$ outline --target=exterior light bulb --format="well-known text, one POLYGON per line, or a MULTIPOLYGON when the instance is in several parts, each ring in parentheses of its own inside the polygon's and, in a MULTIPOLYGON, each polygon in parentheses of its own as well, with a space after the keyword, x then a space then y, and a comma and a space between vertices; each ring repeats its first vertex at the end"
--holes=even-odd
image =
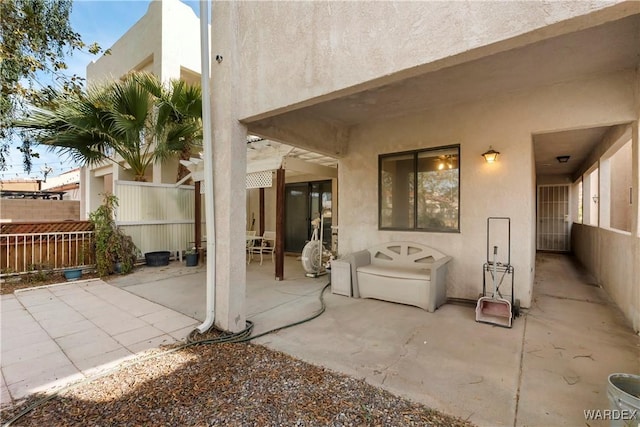
POLYGON ((488 151, 482 154, 482 155, 487 163, 493 163, 497 160, 498 156, 500 153, 492 149, 491 145, 488 151))

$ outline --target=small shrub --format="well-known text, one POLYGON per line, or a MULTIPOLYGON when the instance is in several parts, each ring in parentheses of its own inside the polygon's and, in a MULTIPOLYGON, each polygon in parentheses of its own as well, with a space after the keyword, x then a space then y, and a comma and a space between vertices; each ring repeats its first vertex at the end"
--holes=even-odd
POLYGON ((114 211, 118 204, 117 197, 111 194, 105 194, 102 205, 95 210, 89 217, 94 226, 94 232, 96 264, 96 269, 99 276, 103 277, 115 272, 115 266, 116 262, 121 263, 121 273, 124 274, 131 272, 138 257, 140 252, 133 242, 130 236, 126 235, 122 231, 115 223, 114 211))

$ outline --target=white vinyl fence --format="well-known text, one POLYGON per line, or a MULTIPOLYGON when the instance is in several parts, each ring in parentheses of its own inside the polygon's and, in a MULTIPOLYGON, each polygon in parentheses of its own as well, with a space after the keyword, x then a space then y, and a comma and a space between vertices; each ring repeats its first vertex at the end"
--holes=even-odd
POLYGON ((177 186, 170 184, 160 184, 126 181, 114 181, 114 193, 118 199, 119 204, 116 215, 116 222, 126 234, 131 236, 134 242, 142 253, 160 251, 170 251, 174 257, 178 252, 187 248, 190 243, 194 241, 194 214, 195 210, 194 199, 194 186, 185 185, 177 186))

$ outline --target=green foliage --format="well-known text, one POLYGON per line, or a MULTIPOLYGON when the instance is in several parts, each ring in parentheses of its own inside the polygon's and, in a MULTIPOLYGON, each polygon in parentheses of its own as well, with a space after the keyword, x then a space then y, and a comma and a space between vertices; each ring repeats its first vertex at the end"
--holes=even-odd
POLYGON ((32 264, 27 267, 27 274, 23 276, 21 281, 24 283, 38 283, 43 282, 47 280, 51 270, 52 270, 50 266, 42 264, 32 264))
POLYGON ((115 272, 115 262, 121 263, 121 272, 124 274, 131 272, 140 252, 133 242, 130 236, 124 234, 120 228, 116 226, 114 214, 115 210, 118 205, 117 197, 111 194, 104 194, 103 204, 90 214, 89 218, 94 227, 95 252, 96 260, 96 269, 99 276, 106 276, 115 272))
MULTIPOLYGON (((70 17, 73 0, 0 0, 0 15, 2 22, 0 29, 0 127, 0 171, 6 167, 6 157, 9 151, 9 140, 14 131, 11 124, 15 118, 24 112, 28 104, 40 106, 49 105, 56 90, 49 84, 42 84, 38 77, 51 76, 63 93, 81 94, 84 79, 76 75, 65 75, 67 67, 64 57, 76 50, 85 50, 92 54, 97 54, 103 52, 100 46, 94 43, 88 46, 82 41, 80 34, 74 32, 70 25, 70 17)), ((30 171, 32 157, 36 157, 31 149, 31 145, 29 141, 16 148, 22 152, 25 170, 30 171)))
POLYGON ((52 100, 55 107, 34 109, 29 117, 16 122, 17 126, 28 130, 35 141, 49 146, 60 153, 69 155, 78 162, 87 165, 97 164, 106 160, 116 162, 121 158, 132 171, 137 181, 144 181, 147 168, 156 162, 178 153, 190 153, 200 142, 202 137, 201 106, 201 92, 199 87, 177 80, 164 86, 155 75, 147 73, 131 73, 121 80, 116 80, 101 86, 92 87, 82 94, 60 94, 52 100))

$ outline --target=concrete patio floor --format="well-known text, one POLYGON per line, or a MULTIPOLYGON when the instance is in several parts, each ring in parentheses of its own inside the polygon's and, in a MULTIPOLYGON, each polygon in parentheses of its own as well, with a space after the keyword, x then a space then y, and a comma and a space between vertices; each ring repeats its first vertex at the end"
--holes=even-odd
POLYGON ((97 279, 15 291, 13 295, 1 295, 1 369, 2 373, 1 400, 2 404, 22 398, 36 392, 46 392, 72 382, 91 376, 133 357, 140 352, 183 339, 199 322, 162 305, 146 300, 110 285, 97 279))
MULTIPOLYGON (((568 256, 538 253, 533 307, 516 319, 511 330, 475 322, 474 306, 447 304, 432 313, 413 307, 373 300, 354 299, 325 292, 326 312, 316 320, 260 338, 256 342, 315 364, 359 378, 403 396, 483 426, 608 426, 608 421, 585 420, 584 410, 610 409, 606 393, 608 374, 618 372, 640 374, 640 339, 601 289, 568 256)), ((90 375, 104 363, 114 363, 144 348, 184 337, 205 317, 204 267, 188 268, 174 261, 168 267, 140 268, 134 274, 117 278, 106 283, 95 281, 18 292, 11 296, 2 296, 2 401, 47 386, 56 378, 90 375), (100 354, 86 354, 87 340, 93 336, 100 340, 100 354), (55 367, 24 359, 26 349, 30 349, 55 367), (80 325, 77 330, 61 324, 63 318, 76 319, 68 325, 80 325), (19 370, 42 365, 41 374, 19 370), (120 312, 99 313, 106 307, 120 307, 120 312), (61 300, 55 319, 47 313, 61 300), (94 336, 94 326, 103 331, 94 336)), ((294 322, 317 311, 320 306, 318 295, 330 278, 307 279, 295 257, 285 258, 285 281, 275 281, 271 261, 247 265, 247 318, 255 323, 254 334, 294 322)))

